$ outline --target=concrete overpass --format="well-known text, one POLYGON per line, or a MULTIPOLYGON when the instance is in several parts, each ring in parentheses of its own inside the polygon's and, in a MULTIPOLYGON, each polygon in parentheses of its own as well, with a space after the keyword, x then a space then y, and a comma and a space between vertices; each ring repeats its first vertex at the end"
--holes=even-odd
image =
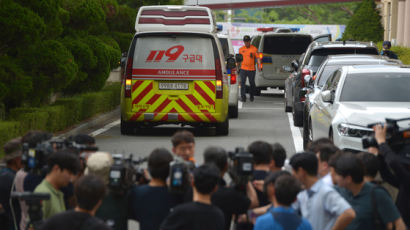
POLYGON ((185 5, 197 5, 204 6, 208 7, 212 9, 225 9, 248 8, 255 8, 278 7, 283 6, 302 5, 312 4, 335 3, 346 2, 361 1, 359 0, 258 0, 254 1, 250 0, 185 0, 185 5))

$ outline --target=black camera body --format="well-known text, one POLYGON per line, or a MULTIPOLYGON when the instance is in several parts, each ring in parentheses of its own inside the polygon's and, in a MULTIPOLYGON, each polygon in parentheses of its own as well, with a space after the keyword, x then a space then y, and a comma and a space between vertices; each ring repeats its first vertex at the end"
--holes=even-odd
POLYGON ((42 204, 41 202, 44 200, 49 200, 50 198, 50 194, 48 193, 42 193, 22 192, 12 192, 11 194, 11 198, 14 199, 24 200, 28 207, 28 213, 30 221, 28 225, 26 226, 31 226, 34 230, 39 229, 39 228, 43 221, 42 204))
POLYGON ((241 191, 246 189, 246 184, 252 179, 253 175, 253 155, 245 150, 244 148, 237 147, 234 152, 228 152, 229 161, 228 168, 228 172, 230 176, 232 179, 234 186, 238 187, 241 191))
POLYGON ((168 188, 170 192, 174 193, 181 194, 185 193, 190 186, 190 174, 196 166, 191 162, 186 161, 179 157, 175 157, 174 161, 170 162, 170 171, 169 176, 170 180, 170 184, 168 188))
POLYGON ((143 170, 140 166, 143 163, 147 161, 147 157, 144 157, 137 160, 133 160, 133 156, 131 153, 127 159, 122 154, 112 154, 114 162, 110 169, 109 178, 109 183, 108 185, 111 191, 115 192, 113 193, 123 194, 129 190, 134 184, 138 184, 147 183, 143 170))
MULTIPOLYGON (((387 144, 391 147, 394 152, 398 153, 404 157, 410 159, 410 153, 403 152, 402 149, 408 149, 405 147, 410 147, 410 127, 405 128, 401 128, 397 123, 403 122, 410 121, 410 116, 409 118, 397 119, 390 119, 386 118, 385 127, 386 125, 386 140, 387 144)), ((362 144, 363 148, 378 147, 374 134, 370 136, 364 136, 362 139, 362 144)), ((367 126, 371 128, 376 125, 381 123, 374 123, 367 126)))
POLYGON ((43 141, 45 142, 38 143, 35 148, 30 148, 28 143, 23 143, 22 156, 22 162, 25 166, 24 170, 27 172, 37 175, 41 175, 46 173, 47 169, 47 159, 50 154, 54 153, 54 149, 50 142, 48 141, 43 141))

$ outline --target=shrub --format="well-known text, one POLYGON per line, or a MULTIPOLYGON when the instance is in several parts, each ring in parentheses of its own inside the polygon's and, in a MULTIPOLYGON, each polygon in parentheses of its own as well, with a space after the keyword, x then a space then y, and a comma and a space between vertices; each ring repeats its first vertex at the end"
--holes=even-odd
POLYGON ((40 109, 48 113, 48 118, 45 130, 51 132, 56 132, 65 129, 68 125, 68 116, 65 115, 66 111, 70 110, 61 105, 60 106, 56 105, 52 106, 47 106, 40 109))
POLYGON ((0 155, 1 155, 5 152, 3 152, 3 147, 6 142, 12 139, 21 135, 22 133, 20 123, 15 121, 0 121, 0 155))
POLYGON ((33 98, 32 96, 31 101, 35 106, 46 101, 52 92, 58 92, 69 85, 72 80, 74 80, 78 71, 78 67, 71 52, 62 44, 55 40, 47 40, 31 48, 27 55, 25 63, 26 71, 29 71, 33 77, 33 88, 36 90, 32 92, 33 98))
POLYGON ((65 121, 67 122, 67 126, 73 125, 74 124, 84 119, 82 108, 83 109, 82 103, 83 105, 83 98, 80 96, 74 96, 76 97, 65 98, 61 98, 56 101, 53 105, 59 105, 64 106, 64 111, 65 121))
POLYGON ((20 106, 27 96, 32 89, 32 81, 31 77, 27 76, 21 68, 17 64, 16 60, 10 57, 4 56, 6 57, 0 57, 0 101, 2 101, 7 108, 15 107, 20 106))
POLYGON ((12 120, 20 122, 21 128, 22 133, 19 134, 21 134, 29 130, 41 130, 45 128, 46 127, 49 115, 46 111, 42 111, 37 108, 28 108, 22 107, 24 108, 15 108, 11 110, 10 111, 9 116, 12 120))
POLYGON ((362 2, 350 20, 343 34, 343 40, 352 39, 362 41, 379 41, 383 40, 383 35, 384 31, 383 27, 381 23, 381 17, 376 7, 374 0, 363 0, 362 2))
POLYGON ((40 40, 45 30, 45 25, 43 19, 35 13, 29 9, 22 6, 16 3, 12 0, 2 0, 0 3, 0 31, 2 31, 0 38, 0 54, 9 53, 7 52, 14 51, 19 48, 23 48, 28 45, 40 40))
POLYGON ((126 5, 120 5, 118 10, 119 10, 117 15, 113 18, 107 18, 107 20, 106 21, 111 31, 116 31, 126 33, 135 33, 135 24, 137 12, 137 10, 129 7, 126 5))
POLYGON ((116 40, 121 50, 121 52, 127 52, 129 48, 131 42, 133 38, 133 34, 131 33, 113 32, 112 31, 111 36, 112 38, 116 40))
POLYGON ((77 3, 69 3, 65 2, 65 6, 70 9, 71 14, 70 21, 70 26, 74 28, 84 30, 88 30, 92 26, 101 23, 105 21, 105 13, 100 4, 97 0, 79 0, 77 1, 71 1, 77 3))

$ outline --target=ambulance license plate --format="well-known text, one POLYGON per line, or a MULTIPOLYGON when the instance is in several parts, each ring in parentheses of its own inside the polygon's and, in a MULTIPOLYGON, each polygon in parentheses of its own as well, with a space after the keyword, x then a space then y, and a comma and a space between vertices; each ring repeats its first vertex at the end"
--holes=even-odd
POLYGON ((189 89, 188 83, 180 83, 164 82, 160 82, 159 85, 159 89, 162 90, 188 90, 188 87, 189 89))

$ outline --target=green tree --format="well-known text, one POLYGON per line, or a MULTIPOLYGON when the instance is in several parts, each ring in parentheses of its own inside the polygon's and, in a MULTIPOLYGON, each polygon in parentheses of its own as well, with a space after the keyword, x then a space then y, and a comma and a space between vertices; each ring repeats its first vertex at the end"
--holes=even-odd
POLYGON ((383 40, 383 35, 384 31, 383 27, 381 23, 381 17, 376 7, 374 0, 363 0, 360 6, 355 13, 347 25, 343 35, 343 40, 352 39, 362 41, 379 41, 383 40))

